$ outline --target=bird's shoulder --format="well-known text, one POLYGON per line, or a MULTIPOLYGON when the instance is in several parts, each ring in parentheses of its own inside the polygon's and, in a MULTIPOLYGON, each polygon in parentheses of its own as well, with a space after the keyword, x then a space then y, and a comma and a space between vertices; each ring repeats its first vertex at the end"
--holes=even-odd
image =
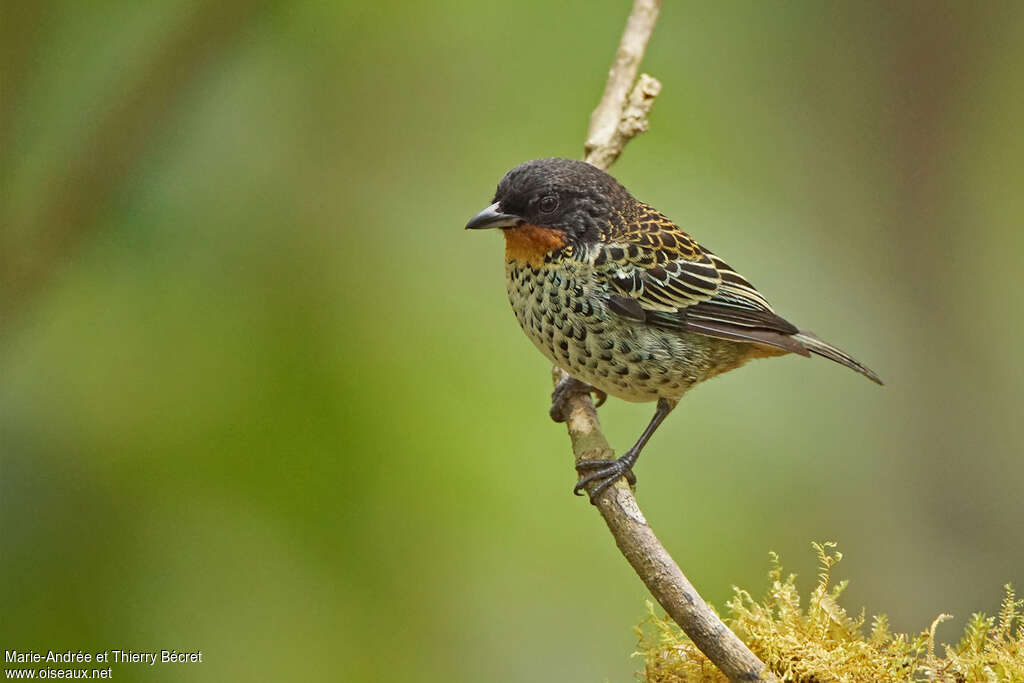
POLYGON ((777 315, 763 295, 745 278, 722 259, 700 244, 673 221, 652 207, 640 203, 631 215, 622 217, 606 233, 594 260, 595 267, 607 284, 607 302, 612 311, 620 315, 661 326, 683 328, 705 332, 720 332, 722 327, 728 334, 735 327, 764 329, 785 334, 796 333, 795 327, 777 315))
POLYGON ((605 256, 608 260, 632 263, 638 265, 656 265, 677 259, 700 260, 704 251, 700 244, 669 218, 654 208, 642 203, 637 203, 624 212, 616 210, 616 219, 608 225, 603 235, 603 242, 606 247, 605 256))
POLYGON ((611 293, 635 299, 644 309, 654 311, 677 311, 713 297, 721 285, 721 276, 712 254, 664 214, 645 204, 639 204, 627 214, 619 214, 605 232, 594 258, 594 266, 607 282, 611 293))

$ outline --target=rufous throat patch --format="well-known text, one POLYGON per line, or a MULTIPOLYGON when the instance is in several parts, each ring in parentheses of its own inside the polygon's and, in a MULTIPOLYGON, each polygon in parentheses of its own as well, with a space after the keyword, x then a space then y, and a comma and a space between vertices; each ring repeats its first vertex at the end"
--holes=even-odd
POLYGON ((560 248, 566 244, 565 235, 563 231, 551 228, 546 228, 531 224, 526 224, 513 228, 507 228, 503 230, 506 241, 506 260, 513 261, 536 267, 542 265, 547 254, 560 248))

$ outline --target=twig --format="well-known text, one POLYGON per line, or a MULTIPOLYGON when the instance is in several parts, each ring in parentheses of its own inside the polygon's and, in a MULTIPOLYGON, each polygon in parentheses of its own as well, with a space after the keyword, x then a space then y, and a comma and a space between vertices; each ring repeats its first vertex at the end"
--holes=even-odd
POLYGON ((606 171, 618 157, 627 142, 636 135, 647 130, 647 115, 661 87, 660 82, 645 73, 636 81, 636 76, 663 0, 635 0, 610 71, 601 100, 591 115, 585 150, 585 161, 606 171))
MULTIPOLYGON (((732 681, 778 681, 772 673, 721 620, 700 596, 662 545, 647 522, 627 484, 621 480, 596 498, 595 503, 613 536, 618 547, 658 602, 706 656, 732 681)), ((586 145, 586 161, 605 170, 618 158, 628 140, 647 129, 647 115, 661 87, 657 80, 644 74, 633 84, 661 5, 661 0, 635 0, 601 101, 592 114, 586 145)), ((595 408, 589 395, 575 395, 566 402, 566 422, 576 461, 615 457, 603 434, 595 408)), ((566 374, 555 366, 552 377, 556 384, 566 374)))

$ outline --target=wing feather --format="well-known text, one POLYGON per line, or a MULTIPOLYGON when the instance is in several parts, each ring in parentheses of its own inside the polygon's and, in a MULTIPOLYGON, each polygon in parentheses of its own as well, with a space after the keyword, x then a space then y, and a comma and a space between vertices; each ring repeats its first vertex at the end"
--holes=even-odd
POLYGON ((767 301, 752 284, 717 256, 702 247, 679 227, 659 212, 643 204, 638 214, 628 222, 628 228, 617 228, 610 233, 595 257, 594 265, 604 273, 611 284, 609 302, 612 312, 663 327, 687 330, 726 339, 766 344, 806 355, 808 350, 791 337, 799 329, 775 313, 767 301))
POLYGON ((638 212, 609 229, 605 243, 598 249, 593 262, 611 284, 606 303, 613 314, 665 328, 684 330, 722 339, 764 345, 807 356, 813 353, 849 367, 881 384, 876 374, 844 352, 806 331, 801 331, 777 314, 753 285, 717 256, 705 249, 665 216, 645 205, 640 205, 638 212))

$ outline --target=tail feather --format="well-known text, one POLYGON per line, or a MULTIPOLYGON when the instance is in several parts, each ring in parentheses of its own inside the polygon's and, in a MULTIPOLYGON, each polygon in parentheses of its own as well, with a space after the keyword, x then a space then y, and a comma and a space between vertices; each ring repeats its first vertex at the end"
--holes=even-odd
POLYGON ((808 331, 801 331, 792 337, 806 347, 810 352, 828 359, 855 370, 880 385, 884 384, 877 374, 841 350, 823 341, 808 331))

